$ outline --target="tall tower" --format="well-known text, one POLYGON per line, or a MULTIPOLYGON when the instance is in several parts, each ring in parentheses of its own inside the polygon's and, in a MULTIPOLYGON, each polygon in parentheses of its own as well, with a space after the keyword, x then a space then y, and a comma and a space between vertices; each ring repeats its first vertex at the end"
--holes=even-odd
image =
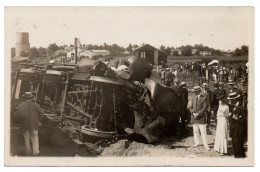
POLYGON ((29 33, 27 32, 17 32, 16 35, 16 57, 29 57, 30 46, 29 41, 29 33))

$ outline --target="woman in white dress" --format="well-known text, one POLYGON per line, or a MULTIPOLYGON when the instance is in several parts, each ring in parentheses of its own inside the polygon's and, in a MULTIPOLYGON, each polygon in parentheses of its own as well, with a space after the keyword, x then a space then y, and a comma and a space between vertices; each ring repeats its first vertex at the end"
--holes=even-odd
POLYGON ((228 124, 229 108, 228 101, 223 99, 220 99, 219 102, 219 107, 217 113, 217 126, 215 140, 214 146, 214 150, 221 154, 222 155, 226 154, 227 153, 228 141, 228 124))

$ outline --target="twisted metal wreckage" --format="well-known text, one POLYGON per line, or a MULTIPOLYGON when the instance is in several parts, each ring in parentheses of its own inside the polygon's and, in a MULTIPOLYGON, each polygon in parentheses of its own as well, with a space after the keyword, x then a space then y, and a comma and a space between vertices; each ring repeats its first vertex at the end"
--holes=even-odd
POLYGON ((12 97, 12 110, 22 101, 22 94, 27 91, 33 91, 35 94, 35 101, 41 105, 45 112, 46 117, 58 125, 60 129, 70 137, 74 139, 78 139, 83 142, 96 142, 103 139, 115 139, 121 136, 137 134, 144 136, 148 143, 159 141, 160 136, 167 133, 171 133, 175 131, 179 120, 180 104, 182 103, 177 96, 173 89, 163 86, 150 79, 145 79, 144 83, 131 79, 134 72, 124 71, 114 71, 101 62, 93 67, 89 75, 85 72, 81 72, 73 65, 52 66, 51 69, 44 67, 33 65, 24 67, 16 72, 13 78, 12 97))

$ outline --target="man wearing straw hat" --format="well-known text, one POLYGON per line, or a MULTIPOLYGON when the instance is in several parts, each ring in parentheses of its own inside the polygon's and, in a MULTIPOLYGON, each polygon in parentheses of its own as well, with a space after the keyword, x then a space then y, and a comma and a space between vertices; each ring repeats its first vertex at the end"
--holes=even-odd
POLYGON ((234 157, 237 158, 241 158, 245 157, 244 141, 245 142, 247 138, 247 112, 246 108, 241 105, 239 101, 240 95, 235 92, 233 92, 228 95, 227 99, 230 101, 231 107, 229 117, 230 115, 230 129, 232 140, 233 147, 234 151, 234 157))
POLYGON ((23 133, 25 150, 26 155, 30 156, 34 156, 39 154, 39 144, 38 135, 39 123, 43 117, 44 116, 44 112, 43 111, 38 104, 32 101, 33 97, 34 97, 31 92, 25 92, 25 95, 22 96, 26 99, 23 103, 19 104, 16 110, 17 117, 21 124, 21 128, 23 133))
POLYGON ((191 114, 191 122, 193 125, 193 129, 194 139, 195 145, 194 143, 193 147, 197 147, 200 145, 199 136, 199 131, 201 134, 202 138, 205 149, 209 151, 210 149, 207 143, 206 121, 206 114, 207 106, 206 97, 201 94, 201 87, 199 86, 195 86, 193 89, 194 94, 192 97, 191 103, 189 107, 191 114))

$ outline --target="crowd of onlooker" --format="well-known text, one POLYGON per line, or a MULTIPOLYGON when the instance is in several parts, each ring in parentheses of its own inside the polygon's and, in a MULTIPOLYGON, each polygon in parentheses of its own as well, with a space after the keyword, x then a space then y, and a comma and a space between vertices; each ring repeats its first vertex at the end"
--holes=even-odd
POLYGON ((208 150, 212 149, 207 145, 207 128, 211 125, 211 121, 215 121, 216 136, 215 137, 214 150, 218 152, 222 155, 227 154, 228 141, 228 137, 232 137, 232 146, 234 151, 234 155, 236 158, 245 157, 245 153, 244 144, 247 139, 247 119, 248 111, 247 113, 248 93, 248 70, 247 66, 238 66, 237 68, 227 67, 217 64, 210 65, 206 66, 204 62, 199 64, 193 63, 189 66, 187 62, 184 66, 178 65, 177 69, 166 68, 161 70, 161 84, 165 85, 174 89, 175 92, 183 102, 187 105, 183 108, 187 113, 180 114, 181 123, 184 130, 186 123, 191 123, 193 126, 194 141, 195 143, 194 147, 200 146, 199 139, 199 134, 200 132, 203 141, 204 147, 208 150), (188 97, 188 89, 186 88, 187 82, 181 82, 178 74, 183 73, 188 74, 194 72, 196 79, 203 78, 202 83, 197 84, 190 92, 194 92, 190 99, 188 97), (209 88, 209 84, 214 86, 209 88))
POLYGON ((196 74, 192 76, 194 76, 201 81, 200 83, 207 81, 224 82, 228 82, 228 80, 232 80, 237 81, 237 80, 242 78, 247 79, 248 69, 249 68, 245 65, 241 65, 237 67, 232 67, 231 65, 227 65, 230 67, 228 67, 224 65, 220 65, 219 63, 215 63, 210 65, 206 65, 205 63, 197 63, 193 62, 190 64, 186 63, 185 65, 180 65, 180 63, 177 67, 173 68, 168 67, 166 68, 162 68, 160 74, 161 84, 168 86, 172 86, 173 84, 174 79, 180 79, 178 75, 185 74, 196 74))

